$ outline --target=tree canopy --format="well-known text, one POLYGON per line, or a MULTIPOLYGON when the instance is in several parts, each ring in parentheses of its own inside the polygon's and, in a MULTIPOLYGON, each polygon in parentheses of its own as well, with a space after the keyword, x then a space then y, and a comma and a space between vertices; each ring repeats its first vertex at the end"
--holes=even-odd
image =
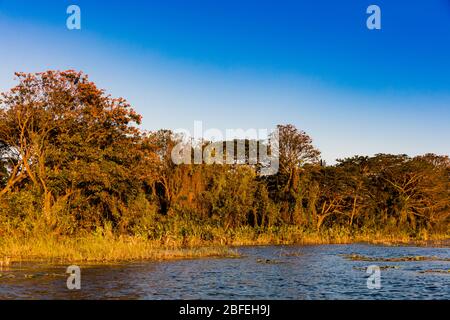
MULTIPOLYGON (((310 136, 290 124, 278 126, 279 142, 279 170, 275 175, 261 176, 256 165, 237 161, 209 164, 175 164, 171 158, 171 152, 180 139, 169 130, 146 132, 138 128, 141 118, 124 98, 113 98, 100 89, 81 72, 70 71, 51 71, 32 74, 16 73, 18 84, 0 97, 0 235, 12 229, 31 232, 36 228, 43 228, 57 234, 72 234, 91 231, 108 224, 117 233, 143 233, 150 238, 165 228, 163 222, 170 218, 185 219, 203 226, 210 225, 220 226, 225 230, 246 226, 253 228, 268 228, 285 225, 295 225, 316 231, 326 228, 344 227, 349 229, 402 230, 410 234, 433 231, 448 232, 450 215, 450 158, 446 155, 427 154, 415 157, 404 155, 379 154, 372 157, 360 156, 338 160, 337 165, 327 166, 320 161, 320 152, 314 145, 310 136)), ((243 140, 246 161, 250 158, 251 148, 267 142, 243 140)), ((223 142, 224 149, 234 147, 240 141, 223 142)), ((211 142, 206 141, 201 148, 206 148, 211 142)))

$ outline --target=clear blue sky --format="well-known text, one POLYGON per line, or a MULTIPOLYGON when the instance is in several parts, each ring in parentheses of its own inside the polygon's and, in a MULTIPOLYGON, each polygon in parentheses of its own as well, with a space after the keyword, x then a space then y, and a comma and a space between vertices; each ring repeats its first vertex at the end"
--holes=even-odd
POLYGON ((184 128, 192 130, 194 121, 202 120, 205 128, 271 128, 280 123, 291 123, 309 133, 327 161, 355 154, 394 153, 418 154, 428 152, 450 154, 450 0, 411 1, 393 0, 299 1, 244 1, 226 0, 143 1, 139 0, 117 1, 60 0, 50 1, 0 0, 0 91, 6 90, 14 84, 13 73, 17 71, 41 71, 49 69, 75 69, 85 71, 93 81, 113 95, 126 97, 144 117, 143 127, 152 130, 160 128, 184 128), (69 31, 66 27, 66 7, 71 4, 80 5, 82 15, 82 31, 69 31), (366 28, 366 8, 371 4, 379 4, 382 14, 382 30, 371 31, 366 28))

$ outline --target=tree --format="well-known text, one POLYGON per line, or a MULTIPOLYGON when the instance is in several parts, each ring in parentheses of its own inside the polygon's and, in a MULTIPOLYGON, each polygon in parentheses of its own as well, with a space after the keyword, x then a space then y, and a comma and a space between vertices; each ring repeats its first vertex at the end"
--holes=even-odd
POLYGON ((301 176, 304 172, 303 168, 308 165, 318 166, 320 152, 312 144, 312 139, 303 131, 299 130, 292 125, 277 125, 277 134, 270 137, 273 139, 278 139, 279 159, 279 170, 277 174, 266 178, 269 192, 273 201, 281 204, 281 216, 284 222, 289 223, 298 223, 302 220, 303 201, 306 189, 304 185, 305 181, 301 176))
POLYGON ((346 196, 349 202, 347 206, 349 208, 345 212, 349 218, 349 226, 352 226, 356 219, 358 219, 363 210, 367 210, 370 205, 370 199, 368 193, 368 189, 370 173, 369 166, 369 157, 365 156, 354 156, 354 157, 343 159, 337 159, 338 164, 337 167, 342 169, 343 175, 342 177, 345 189, 346 196))
POLYGON ((305 132, 298 129, 294 126, 289 124, 287 125, 277 125, 279 140, 280 173, 289 175, 293 173, 295 169, 297 169, 309 163, 316 163, 319 161, 320 151, 315 148, 312 144, 312 139, 305 132))
POLYGON ((3 192, 11 190, 12 186, 19 181, 25 179, 43 195, 44 218, 51 224, 55 224, 55 218, 52 214, 52 206, 59 201, 77 203, 76 196, 84 198, 83 204, 74 209, 79 219, 100 221, 107 218, 116 223, 128 201, 138 193, 140 181, 135 178, 133 173, 137 163, 143 158, 140 131, 132 124, 139 124, 141 119, 123 98, 112 98, 99 89, 84 74, 68 70, 61 72, 54 71, 32 74, 16 73, 19 84, 8 92, 2 95, 0 119, 0 140, 3 145, 2 159, 10 158, 10 176, 3 192))
POLYGON ((217 142, 198 140, 198 149, 206 159, 224 160, 191 165, 174 161, 173 156, 182 142, 187 151, 187 160, 195 160, 194 146, 169 130, 143 132, 137 126, 142 119, 123 98, 111 98, 81 73, 69 70, 17 75, 18 84, 0 97, 0 233, 18 223, 23 223, 25 231, 34 225, 27 220, 31 215, 42 229, 57 234, 80 232, 112 226, 114 231, 120 233, 143 233, 150 237, 175 230, 185 237, 187 228, 206 238, 214 237, 210 227, 219 227, 228 231, 245 226, 254 228, 258 232, 265 228, 293 225, 320 233, 324 228, 342 227, 352 231, 360 228, 388 232, 406 231, 412 235, 433 230, 446 233, 450 224, 450 157, 428 154, 412 158, 405 155, 379 154, 373 157, 357 156, 340 160, 334 166, 326 166, 319 160, 320 154, 307 134, 291 125, 278 125, 278 132, 271 135, 268 144, 270 157, 279 152, 279 171, 273 175, 259 175, 269 164, 264 151, 267 142, 247 139, 217 142), (221 149, 235 157, 228 162, 218 156, 221 149))
POLYGON ((324 223, 326 219, 334 215, 345 215, 346 203, 346 197, 347 197, 344 177, 344 173, 341 168, 333 167, 322 167, 314 172, 313 174, 311 183, 309 187, 309 206, 312 213, 312 219, 315 223, 316 230, 319 231, 324 223))

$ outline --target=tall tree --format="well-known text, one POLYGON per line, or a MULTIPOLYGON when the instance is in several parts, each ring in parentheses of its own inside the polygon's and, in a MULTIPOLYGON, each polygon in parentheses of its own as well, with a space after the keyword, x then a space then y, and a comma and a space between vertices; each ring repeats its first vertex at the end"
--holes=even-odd
POLYGON ((99 89, 84 74, 69 70, 61 72, 54 71, 32 74, 17 73, 19 84, 8 92, 2 95, 0 119, 0 140, 3 145, 2 159, 11 154, 14 158, 10 162, 10 176, 5 190, 10 190, 14 183, 25 178, 38 190, 43 194, 44 217, 50 223, 54 222, 52 215, 52 207, 61 197, 65 202, 75 195, 85 197, 84 203, 93 206, 90 211, 83 208, 78 212, 82 220, 90 212, 99 219, 106 217, 116 220, 129 198, 137 193, 139 182, 133 177, 133 169, 143 155, 140 151, 140 130, 132 125, 140 123, 141 118, 123 98, 112 98, 99 89))

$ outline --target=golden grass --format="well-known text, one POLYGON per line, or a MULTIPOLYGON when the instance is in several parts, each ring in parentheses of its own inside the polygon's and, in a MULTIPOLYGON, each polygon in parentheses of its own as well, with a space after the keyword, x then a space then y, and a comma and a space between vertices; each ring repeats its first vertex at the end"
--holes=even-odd
POLYGON ((71 238, 62 238, 58 239, 49 237, 43 238, 32 238, 28 239, 10 238, 0 240, 0 261, 22 261, 41 260, 55 262, 86 262, 93 263, 148 260, 166 260, 209 257, 237 256, 237 253, 224 246, 202 247, 184 248, 180 246, 164 246, 158 241, 153 241, 143 240, 136 237, 93 237, 71 238))
POLYGON ((285 226, 280 228, 265 230, 260 233, 250 227, 245 227, 234 230, 229 234, 225 235, 218 231, 214 238, 214 243, 221 239, 220 244, 235 246, 260 245, 289 245, 293 244, 300 245, 342 244, 359 243, 365 243, 381 245, 413 245, 427 246, 430 245, 439 245, 448 246, 450 243, 450 234, 427 234, 427 238, 421 237, 413 237, 403 232, 369 231, 350 232, 348 229, 325 229, 319 232, 309 230, 294 226, 285 226))
POLYGON ((331 229, 320 232, 314 232, 291 226, 287 226, 268 230, 258 231, 249 227, 244 227, 227 231, 217 228, 208 229, 209 235, 208 241, 201 236, 199 232, 195 232, 188 236, 167 235, 158 240, 148 240, 135 236, 115 236, 111 234, 93 235, 78 237, 56 237, 46 236, 20 237, 8 236, 0 239, 0 265, 8 265, 11 261, 42 260, 56 262, 73 262, 106 263, 124 261, 184 259, 208 257, 236 257, 237 253, 229 248, 236 246, 265 245, 285 245, 296 244, 301 245, 366 243, 388 245, 440 245, 449 246, 449 234, 439 235, 427 235, 426 239, 416 239, 401 233, 367 232, 352 233, 343 229, 331 229))

